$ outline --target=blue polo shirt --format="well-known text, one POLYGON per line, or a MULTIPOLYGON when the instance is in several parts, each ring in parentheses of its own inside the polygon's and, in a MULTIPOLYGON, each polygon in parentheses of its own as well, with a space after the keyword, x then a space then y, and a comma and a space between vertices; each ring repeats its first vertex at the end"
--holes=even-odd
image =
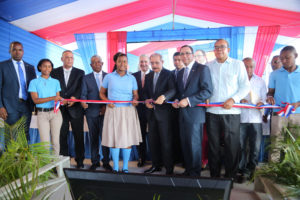
MULTIPOLYGON (((298 65, 296 69, 296 70, 291 73, 289 73, 283 66, 279 69, 274 71, 270 74, 269 83, 269 88, 275 89, 274 100, 275 98, 275 103, 279 105, 284 106, 281 102, 295 103, 300 101, 300 70, 298 65)), ((300 113, 300 107, 296 108, 296 113, 300 113)), ((275 112, 279 111, 279 109, 274 109, 275 112)))
MULTIPOLYGON (((60 91, 61 91, 61 89, 60 84, 58 80, 50 77, 50 75, 48 79, 43 78, 41 76, 31 81, 29 87, 28 91, 31 92, 35 92, 37 93, 39 98, 44 98, 56 96, 56 93, 60 91)), ((36 107, 41 108, 53 108, 55 103, 55 101, 50 101, 45 103, 39 104, 37 104, 36 107)))
MULTIPOLYGON (((105 76, 102 85, 103 88, 107 89, 108 97, 109 100, 124 101, 129 101, 133 100, 133 90, 137 90, 137 83, 135 77, 127 72, 124 76, 120 76, 116 71, 105 76)), ((133 104, 129 103, 116 103, 115 106, 118 107, 123 107, 130 106, 133 104)))

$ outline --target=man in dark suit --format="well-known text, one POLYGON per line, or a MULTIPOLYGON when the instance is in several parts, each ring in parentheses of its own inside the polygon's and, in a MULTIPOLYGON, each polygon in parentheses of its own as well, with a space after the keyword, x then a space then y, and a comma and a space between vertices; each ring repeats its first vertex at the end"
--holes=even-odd
MULTIPOLYGON (((99 135, 102 140, 102 134, 103 122, 105 110, 105 104, 88 104, 83 102, 81 106, 85 109, 85 113, 88 125, 90 137, 91 153, 91 157, 92 165, 89 169, 94 170, 98 167, 100 167, 99 142, 99 135)), ((103 81, 104 76, 108 73, 103 72, 102 69, 103 63, 101 57, 97 55, 91 57, 91 65, 93 72, 83 77, 82 86, 81 99, 96 100, 100 100, 99 92, 103 81)), ((102 145, 102 150, 103 158, 102 160, 104 168, 112 172, 112 168, 109 164, 109 148, 102 145)))
MULTIPOLYGON (((65 156, 69 156, 68 145, 69 123, 71 123, 72 131, 74 137, 75 145, 75 152, 76 156, 75 159, 77 163, 77 168, 83 168, 84 152, 84 146, 83 123, 83 109, 79 102, 68 102, 64 101, 62 106, 60 106, 61 114, 62 112, 63 121, 60 133, 60 154, 65 156)), ((81 95, 81 91, 82 79, 84 75, 84 71, 77 68, 73 67, 74 60, 72 51, 67 50, 62 53, 62 58, 63 66, 59 67, 55 69, 51 72, 51 77, 59 80, 61 88, 61 96, 65 99, 79 99, 81 95)))
POLYGON ((11 59, 4 61, 0 63, 0 117, 5 120, 5 122, 11 125, 18 121, 21 117, 26 116, 26 127, 25 131, 27 139, 29 143, 29 131, 31 118, 31 114, 33 109, 33 103, 30 95, 27 90, 29 84, 32 79, 36 78, 35 70, 33 66, 27 63, 22 60, 24 52, 23 45, 19 42, 15 41, 10 44, 9 52, 11 55, 11 59))
MULTIPOLYGON (((183 157, 180 139, 180 135, 179 118, 179 109, 173 108, 172 107, 171 114, 172 133, 173 141, 173 148, 174 162, 175 164, 179 163, 183 163, 183 157)), ((181 60, 180 52, 175 52, 173 56, 173 61, 175 68, 172 72, 176 80, 178 73, 182 70, 184 70, 184 65, 182 61, 181 60)), ((174 99, 178 99, 178 97, 174 97, 174 99)))
MULTIPOLYGON (((146 109, 147 111, 145 104, 138 104, 137 108, 140 124, 142 139, 143 140, 138 147, 139 156, 139 160, 137 164, 138 168, 144 166, 146 158, 146 151, 147 153, 146 146, 146 142, 147 124, 146 109)), ((144 89, 145 77, 150 71, 149 66, 149 58, 145 55, 141 55, 139 58, 139 63, 140 71, 133 73, 133 76, 135 76, 138 85, 138 89, 139 101, 145 101, 143 93, 144 89)))
POLYGON ((190 176, 199 176, 201 172, 201 153, 203 125, 205 121, 205 108, 196 106, 197 104, 205 102, 212 94, 212 83, 211 79, 210 72, 207 66, 199 64, 194 60, 193 51, 192 47, 185 45, 180 48, 181 59, 185 66, 185 69, 180 71, 177 76, 177 81, 176 81, 178 92, 179 102, 173 104, 173 108, 174 107, 180 108, 179 114, 180 130, 181 144, 183 152, 185 169, 186 169, 184 174, 190 176))
POLYGON ((171 104, 162 104, 166 101, 170 100, 176 94, 176 90, 175 86, 174 77, 170 71, 163 68, 163 64, 162 55, 155 53, 150 56, 150 61, 153 72, 152 70, 147 76, 146 74, 145 83, 145 87, 144 96, 146 100, 146 106, 148 110, 149 136, 150 149, 152 158, 152 167, 144 172, 147 173, 152 173, 156 171, 160 171, 163 163, 166 169, 166 174, 173 174, 173 168, 174 164, 173 162, 172 147, 171 118, 171 104), (149 102, 154 101, 154 105, 149 102))

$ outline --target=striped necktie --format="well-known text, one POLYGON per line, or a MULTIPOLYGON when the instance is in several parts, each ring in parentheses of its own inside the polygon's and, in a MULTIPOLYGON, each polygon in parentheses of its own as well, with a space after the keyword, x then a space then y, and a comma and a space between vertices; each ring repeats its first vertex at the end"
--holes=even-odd
POLYGON ((22 99, 27 100, 27 91, 25 78, 23 70, 21 66, 21 62, 18 61, 17 63, 18 65, 19 78, 20 80, 20 85, 22 93, 22 99))

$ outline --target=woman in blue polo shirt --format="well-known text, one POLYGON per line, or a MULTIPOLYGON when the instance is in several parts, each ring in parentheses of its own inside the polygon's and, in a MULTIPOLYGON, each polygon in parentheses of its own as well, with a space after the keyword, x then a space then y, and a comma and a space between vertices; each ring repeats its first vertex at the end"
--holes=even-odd
MULTIPOLYGON (((119 157, 120 149, 122 149, 123 163, 123 167, 122 171, 126 173, 128 172, 128 163, 131 151, 131 145, 138 145, 142 140, 138 116, 135 106, 138 104, 133 102, 134 103, 120 103, 108 104, 106 110, 104 118, 102 138, 102 145, 109 147, 111 147, 111 152, 114 165, 113 168, 114 172, 119 172, 119 157)), ((118 56, 116 64, 117 70, 105 76, 100 92, 100 98, 103 100, 128 101, 138 101, 137 84, 135 77, 127 72, 128 63, 126 54, 123 53, 118 56)))
POLYGON ((61 90, 59 81, 55 79, 51 78, 50 73, 53 69, 53 63, 48 59, 43 59, 39 61, 37 68, 41 72, 41 76, 31 81, 28 90, 31 94, 32 100, 36 104, 36 108, 38 112, 37 116, 37 120, 40 137, 41 142, 50 142, 50 132, 51 134, 51 139, 55 155, 59 156, 59 150, 60 146, 59 141, 60 131, 62 123, 62 117, 59 109, 57 113, 53 113, 55 101, 62 100, 59 93, 61 90))

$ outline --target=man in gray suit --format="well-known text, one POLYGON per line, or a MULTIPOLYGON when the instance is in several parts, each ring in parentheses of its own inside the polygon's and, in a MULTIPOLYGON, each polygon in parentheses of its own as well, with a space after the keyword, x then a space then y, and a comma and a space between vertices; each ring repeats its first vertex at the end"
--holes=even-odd
POLYGON ((207 66, 195 62, 192 47, 185 45, 180 48, 181 59, 185 66, 185 68, 178 73, 176 82, 178 91, 177 97, 180 99, 177 103, 173 103, 173 107, 180 108, 179 113, 180 132, 181 144, 183 153, 185 170, 184 175, 191 176, 199 176, 201 172, 202 137, 203 131, 203 124, 205 121, 205 113, 206 109, 203 107, 197 107, 197 104, 205 102, 212 94, 212 83, 210 73, 210 71, 207 66))
MULTIPOLYGON (((104 120, 105 105, 101 104, 93 104, 81 103, 83 108, 85 109, 85 113, 87 120, 89 131, 90 137, 91 153, 91 157, 92 165, 89 169, 94 170, 98 167, 100 167, 99 144, 99 135, 102 139, 103 118, 104 120)), ((82 86, 81 99, 96 100, 100 100, 99 91, 103 81, 104 77, 107 73, 103 72, 102 69, 103 63, 101 57, 97 55, 91 57, 91 65, 93 72, 83 77, 82 86)), ((103 157, 102 161, 103 163, 103 167, 107 170, 111 171, 112 169, 109 163, 109 148, 102 145, 102 151, 103 157)))
POLYGON ((11 59, 4 61, 0 63, 0 117, 5 120, 5 122, 11 125, 17 122, 21 117, 26 116, 26 127, 25 131, 26 133, 27 139, 29 142, 29 128, 31 119, 31 115, 33 108, 33 103, 27 89, 31 80, 37 77, 33 66, 27 63, 22 60, 24 52, 23 45, 19 42, 15 41, 10 44, 9 52, 11 55, 11 59))

